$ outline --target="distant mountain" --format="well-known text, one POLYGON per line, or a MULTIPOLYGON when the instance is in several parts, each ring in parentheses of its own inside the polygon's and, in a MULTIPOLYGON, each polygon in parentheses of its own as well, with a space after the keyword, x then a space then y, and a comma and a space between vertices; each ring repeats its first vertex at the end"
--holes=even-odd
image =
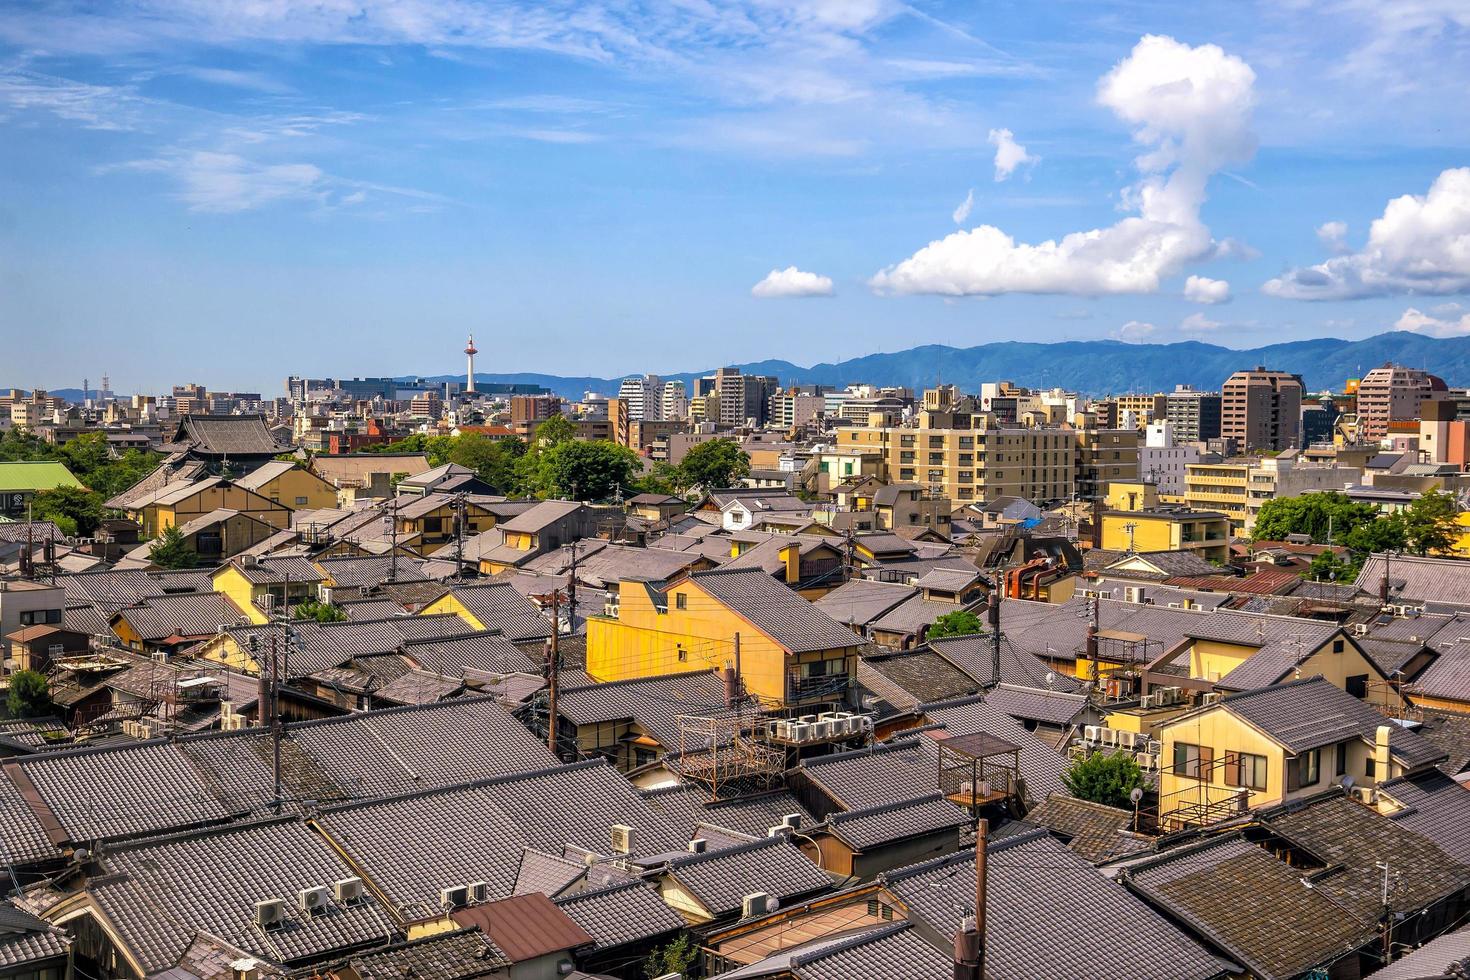
MULTIPOLYGON (((1358 377, 1388 360, 1433 371, 1455 387, 1470 386, 1470 336, 1440 339, 1407 332, 1392 332, 1357 341, 1327 338, 1277 344, 1250 350, 1236 350, 1198 342, 1167 344, 1130 344, 1114 341, 1043 343, 1001 342, 966 348, 932 345, 803 367, 779 359, 736 365, 744 373, 775 375, 784 384, 827 384, 839 386, 858 382, 913 387, 916 391, 940 381, 973 391, 980 382, 1005 379, 1036 388, 1057 386, 1090 395, 1167 390, 1180 383, 1216 390, 1232 372, 1258 365, 1300 373, 1310 391, 1341 390, 1344 380, 1358 377)), ((529 373, 476 375, 479 381, 541 385, 564 397, 578 399, 586 390, 615 394, 623 378, 568 377, 529 373)), ((712 370, 663 376, 688 382, 712 370)), ((464 375, 441 375, 432 380, 453 381, 464 375)))

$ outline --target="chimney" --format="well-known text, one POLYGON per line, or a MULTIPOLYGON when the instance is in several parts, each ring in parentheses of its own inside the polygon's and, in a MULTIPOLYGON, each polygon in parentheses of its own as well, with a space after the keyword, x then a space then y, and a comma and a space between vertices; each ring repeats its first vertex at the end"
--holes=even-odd
POLYGON ((734 667, 727 664, 721 670, 721 676, 723 683, 725 706, 732 709, 738 705, 740 698, 740 690, 739 679, 734 667))
POLYGON ((800 580, 800 545, 793 543, 780 549, 779 555, 784 564, 785 572, 785 582, 793 586, 800 580))
POLYGON ((1390 740, 1391 728, 1389 724, 1378 726, 1376 731, 1375 750, 1374 757, 1375 761, 1374 774, 1375 781, 1381 783, 1391 778, 1390 761, 1391 763, 1390 740))

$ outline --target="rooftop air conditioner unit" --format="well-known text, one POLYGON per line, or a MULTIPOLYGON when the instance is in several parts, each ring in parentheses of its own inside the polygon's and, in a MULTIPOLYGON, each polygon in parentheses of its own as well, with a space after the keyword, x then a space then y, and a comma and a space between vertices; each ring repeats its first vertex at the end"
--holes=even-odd
POLYGON ((803 742, 812 737, 811 733, 812 725, 804 723, 793 723, 790 727, 790 740, 794 742, 803 742))
POLYGON ((783 823, 783 824, 774 825, 769 827, 767 833, 768 838, 782 837, 791 833, 792 829, 783 823))
POLYGON ((487 901, 489 893, 487 881, 476 881, 468 883, 466 887, 468 902, 473 903, 483 903, 487 901))
POLYGON ((707 853, 708 839, 700 838, 694 838, 688 842, 687 849, 690 853, 699 854, 707 853))
POLYGON ((1152 768, 1154 757, 1145 752, 1135 753, 1134 758, 1139 768, 1146 771, 1152 768))
POLYGON ((217 635, 225 635, 230 629, 230 624, 220 623, 217 628, 217 635))
POLYGON ((257 926, 268 929, 280 925, 285 918, 285 901, 278 899, 267 899, 255 903, 254 910, 254 921, 257 926))
POLYGON ((742 917, 747 919, 766 914, 771 896, 763 892, 754 892, 744 896, 742 900, 742 917))
POLYGON ((810 737, 814 740, 825 739, 831 735, 831 723, 826 721, 817 721, 809 726, 810 730, 810 737))
POLYGON ((454 886, 441 889, 439 895, 441 908, 454 909, 466 905, 468 900, 468 890, 466 886, 454 886))
POLYGON ((357 877, 349 877, 334 882, 333 889, 334 896, 339 903, 345 905, 357 905, 363 898, 363 881, 357 877))
POLYGON ((317 886, 299 890, 297 894, 297 903, 299 910, 309 916, 317 912, 325 910, 331 902, 331 890, 324 886, 317 886))
POLYGON ((359 585, 359 596, 366 597, 370 596, 372 592, 372 587, 368 585, 359 585))
POLYGON ((1088 725, 1084 727, 1084 741, 1091 743, 1101 742, 1100 726, 1088 725))
POLYGON ((1142 695, 1140 698, 1140 708, 1143 710, 1150 710, 1154 705, 1155 699, 1155 695, 1142 695))
POLYGON ((259 563, 258 557, 253 555, 243 555, 240 560, 242 567, 256 567, 259 563))
POLYGON ((802 818, 801 814, 797 813, 786 814, 783 818, 783 825, 793 830, 800 829, 802 818))
POLYGON ((1219 701, 1220 697, 1219 693, 1215 692, 1207 692, 1203 694, 1202 701, 1202 705, 1207 706, 1213 705, 1219 701))
POLYGON ((802 716, 797 720, 801 723, 809 724, 814 723, 818 718, 814 715, 807 714, 802 716))
POLYGON ((1358 623, 1352 624, 1352 633, 1356 636, 1366 636, 1369 630, 1368 623, 1358 623))
POLYGON ((626 855, 632 853, 635 833, 633 826, 615 824, 610 827, 610 842, 613 853, 626 855))

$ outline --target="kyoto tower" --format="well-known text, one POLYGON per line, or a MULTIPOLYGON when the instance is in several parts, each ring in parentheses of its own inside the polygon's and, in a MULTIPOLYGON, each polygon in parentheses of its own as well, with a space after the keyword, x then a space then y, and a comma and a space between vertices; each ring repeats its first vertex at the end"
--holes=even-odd
POLYGON ((476 393, 475 379, 474 360, 475 355, 478 351, 474 344, 472 333, 469 337, 464 353, 467 355, 467 384, 465 389, 465 393, 470 394, 476 393))

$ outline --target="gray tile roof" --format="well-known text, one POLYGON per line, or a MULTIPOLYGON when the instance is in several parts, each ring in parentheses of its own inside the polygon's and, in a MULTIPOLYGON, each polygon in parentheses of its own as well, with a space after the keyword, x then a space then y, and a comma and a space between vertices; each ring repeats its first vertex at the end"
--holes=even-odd
POLYGON ((1235 835, 1172 851, 1131 868, 1125 877, 1129 885, 1151 903, 1194 930, 1262 980, 1285 980, 1342 958, 1374 939, 1373 924, 1359 921, 1319 888, 1305 886, 1302 872, 1285 864, 1257 845, 1235 835))
POLYGON ((669 862, 668 871, 690 895, 698 901, 716 918, 740 912, 743 898, 754 892, 764 892, 777 898, 783 903, 832 888, 832 879, 818 868, 781 835, 702 854, 692 854, 669 862))
POLYGON ((910 838, 947 830, 957 831, 970 825, 970 814, 949 803, 939 792, 927 796, 833 814, 828 817, 828 824, 833 834, 856 850, 865 851, 910 838))
POLYGON ((188 443, 192 450, 213 455, 243 457, 278 454, 281 449, 271 435, 263 415, 212 415, 188 414, 180 418, 172 441, 178 443, 188 443))
POLYGON ((917 593, 906 601, 890 609, 869 624, 870 629, 917 636, 921 636, 940 616, 961 611, 965 608, 951 603, 924 599, 921 594, 917 593))
POLYGON ((461 677, 454 677, 418 670, 411 670, 378 688, 373 695, 376 701, 399 705, 420 705, 441 701, 461 693, 465 686, 461 677))
POLYGON ((864 626, 917 594, 913 587, 897 583, 880 582, 856 577, 815 600, 814 605, 838 622, 849 625, 864 626))
POLYGON ((655 888, 647 882, 635 881, 561 897, 556 900, 556 906, 594 938, 597 950, 602 951, 626 945, 646 943, 664 935, 682 929, 685 924, 681 916, 663 902, 655 888))
POLYGON ((953 969, 952 958, 922 940, 913 929, 898 924, 856 937, 844 937, 838 941, 807 950, 798 949, 790 956, 793 972, 803 980, 933 980, 947 976, 953 969))
POLYGON ((1389 725, 1391 751, 1410 768, 1434 763, 1444 756, 1439 749, 1415 733, 1391 721, 1366 704, 1320 677, 1311 677, 1227 696, 1217 702, 1218 706, 1242 718, 1279 741, 1293 754, 1352 738, 1361 738, 1373 744, 1378 726, 1389 725))
POLYGON ((343 965, 350 966, 359 980, 403 980, 414 977, 438 980, 476 980, 480 978, 502 977, 512 962, 485 934, 476 929, 464 929, 395 945, 349 958, 343 965))
POLYGON ((109 851, 105 862, 112 875, 90 886, 95 900, 149 974, 175 965, 199 928, 269 961, 308 961, 322 959, 380 941, 393 933, 389 917, 368 892, 361 904, 346 907, 333 902, 327 911, 307 917, 295 907, 299 889, 326 885, 355 874, 329 844, 295 819, 285 819, 167 837, 109 851), (288 904, 285 924, 263 936, 252 924, 256 901, 280 898, 288 904), (187 911, 186 919, 180 922, 178 911, 187 911))
POLYGON ((11 776, 8 765, 5 774, 0 780, 0 867, 50 860, 58 856, 58 850, 46 833, 42 825, 25 801, 11 776))
POLYGON ((696 584, 788 651, 796 653, 858 646, 861 641, 854 633, 818 609, 813 604, 759 569, 730 571, 716 570, 692 573, 690 577, 696 584))
POLYGON ((236 559, 230 562, 247 580, 254 584, 281 584, 288 579, 293 583, 318 582, 324 579, 322 570, 311 560, 302 556, 285 555, 258 557, 251 563, 236 559))
POLYGON ((508 582, 491 582, 483 584, 460 586, 450 590, 454 595, 485 628, 499 631, 512 641, 550 637, 551 632, 550 622, 542 616, 539 607, 516 591, 508 582))
POLYGON ((1470 791, 1437 769, 1381 783, 1378 789, 1405 808, 1389 815, 1396 822, 1433 842, 1453 858, 1462 862, 1470 862, 1470 791))
POLYGON ((0 901, 0 969, 21 971, 28 967, 37 968, 46 961, 66 957, 71 941, 59 928, 7 902, 0 901))
POLYGON ((947 659, 926 648, 887 655, 870 655, 862 658, 861 664, 868 670, 860 673, 860 680, 870 673, 878 674, 910 696, 911 701, 907 706, 928 701, 939 701, 978 693, 980 686, 973 678, 947 659))
POLYGON ((678 715, 719 712, 724 707, 724 689, 722 681, 714 671, 697 672, 601 683, 564 690, 560 695, 558 704, 559 714, 576 726, 630 719, 667 749, 679 749, 678 715))
POLYGON ((1026 797, 1032 801, 1039 801, 1052 793, 1066 793, 1061 777, 1068 767, 1068 763, 1053 746, 1027 730, 998 706, 979 698, 961 700, 921 706, 919 710, 932 722, 942 724, 951 735, 964 735, 983 731, 1019 746, 1019 761, 1026 797))
MULTIPOLYGON (((1070 692, 1080 689, 1080 682, 1055 671, 1036 655, 1018 645, 1007 631, 1009 627, 1003 621, 1001 651, 1001 682, 1036 688, 1070 692)), ((956 665, 982 686, 994 684, 993 665, 989 633, 929 640, 929 648, 956 665)))
POLYGON ((1041 722, 1058 726, 1065 726, 1075 723, 1088 709, 1088 700, 1084 695, 1002 683, 986 693, 986 699, 990 704, 1023 723, 1029 721, 1041 722))
POLYGON ((1046 828, 1063 839, 1073 851, 1088 861, 1097 863, 1147 848, 1148 843, 1131 835, 1134 818, 1133 812, 1067 796, 1053 795, 1026 813, 1026 821, 1046 828))
MULTIPOLYGON (((316 563, 334 583, 334 587, 342 589, 354 589, 364 586, 377 586, 394 574, 392 555, 377 556, 348 556, 320 558, 316 563)), ((395 581, 402 582, 423 580, 427 578, 421 570, 418 562, 400 557, 398 561, 395 581)))
POLYGON ((1439 657, 1419 674, 1407 688, 1408 693, 1459 701, 1470 701, 1470 643, 1458 642, 1442 650, 1439 657))
POLYGON ((512 893, 516 895, 532 893, 540 893, 554 898, 574 884, 580 882, 588 872, 588 867, 585 863, 528 847, 523 849, 521 861, 512 893))
MULTIPOLYGON (((1470 606, 1470 563, 1455 560, 1394 554, 1387 562, 1387 573, 1390 583, 1390 599, 1408 603, 1431 603, 1459 606, 1470 606)), ((1366 560, 1355 583, 1359 590, 1375 596, 1379 595, 1385 572, 1385 557, 1376 553, 1366 560)))
MULTIPOLYGON (((987 975, 992 980, 1032 980, 1043 977, 1067 977, 1073 980, 1181 980, 1213 978, 1224 973, 1224 965, 1197 942, 1042 830, 994 842, 988 850, 987 975)), ((907 905, 911 919, 921 921, 942 936, 952 935, 958 916, 973 907, 975 878, 973 854, 961 853, 889 873, 881 878, 907 905)))
POLYGON ((653 810, 662 814, 676 827, 688 831, 688 840, 699 835, 694 831, 699 824, 714 825, 752 837, 765 837, 770 827, 779 825, 787 815, 795 814, 801 817, 803 827, 815 822, 793 793, 785 789, 759 795, 737 797, 716 803, 710 803, 707 790, 690 784, 677 784, 673 786, 644 791, 644 798, 653 810))
POLYGON ((1465 927, 1453 932, 1437 937, 1417 949, 1407 952, 1401 959, 1372 973, 1373 980, 1431 980, 1453 976, 1452 968, 1459 967, 1463 972, 1465 963, 1470 962, 1470 927, 1465 927))
POLYGON ((686 846, 688 836, 650 808, 627 780, 604 762, 587 762, 325 810, 319 820, 328 835, 340 844, 400 906, 436 907, 439 888, 474 881, 487 881, 492 899, 511 895, 518 876, 524 847, 559 855, 569 845, 604 854, 609 850, 611 825, 623 824, 635 827, 634 848, 639 853, 661 853, 686 846))
POLYGON ((572 516, 586 506, 578 501, 544 500, 501 525, 503 530, 515 532, 536 533, 557 522, 572 516))
POLYGON ((542 665, 505 637, 497 634, 477 632, 468 635, 452 638, 415 640, 405 643, 401 649, 403 654, 423 669, 458 677, 466 669, 495 673, 538 672, 542 665))
POLYGON ((123 618, 144 642, 158 641, 173 637, 197 637, 215 634, 220 626, 237 622, 243 614, 242 610, 222 593, 209 592, 162 595, 145 599, 142 605, 119 610, 114 618, 123 618))

